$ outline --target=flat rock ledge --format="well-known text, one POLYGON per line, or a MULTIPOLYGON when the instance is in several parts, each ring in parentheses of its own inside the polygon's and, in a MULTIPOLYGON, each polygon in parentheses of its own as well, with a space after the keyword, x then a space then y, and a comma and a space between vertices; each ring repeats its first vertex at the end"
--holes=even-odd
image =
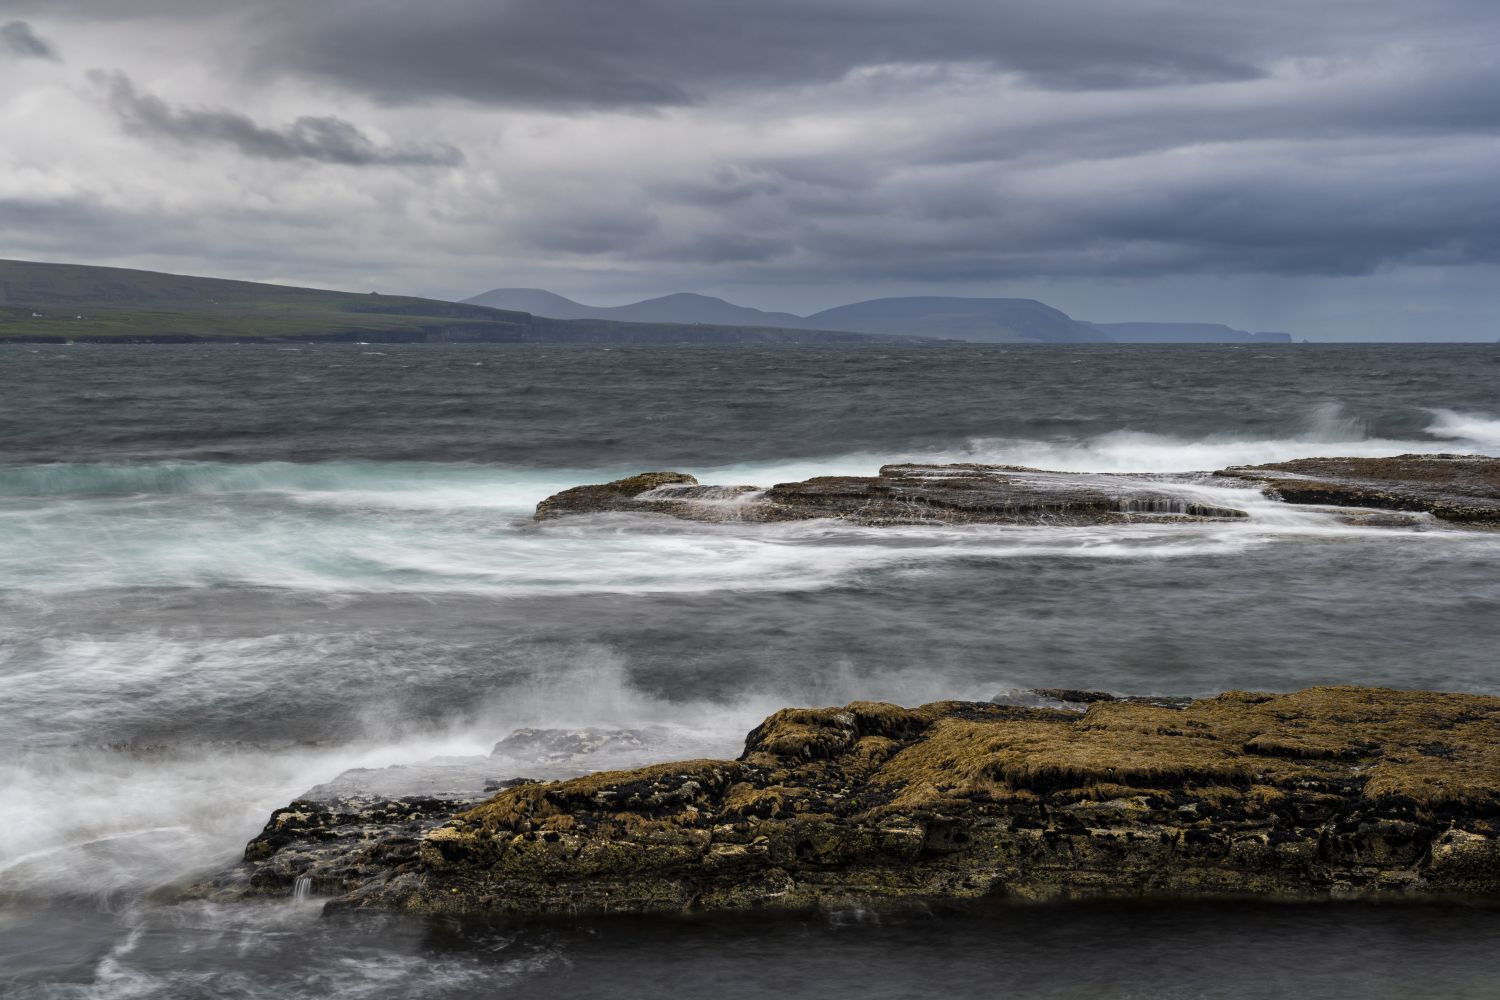
POLYGON ((1190 486, 1135 476, 1064 473, 1015 466, 968 464, 942 465, 896 465, 882 466, 877 476, 829 476, 769 487, 705 485, 692 476, 681 472, 648 472, 609 483, 576 487, 542 500, 535 512, 539 521, 569 515, 617 512, 666 514, 691 520, 772 522, 835 518, 875 526, 936 523, 1097 524, 1152 520, 1196 521, 1246 517, 1243 510, 1211 503, 1190 486))
POLYGON ((1233 467, 1218 471, 1214 475, 1262 483, 1269 494, 1288 503, 1348 506, 1426 512, 1444 520, 1470 525, 1500 525, 1500 459, 1480 455, 1412 454, 1381 458, 1310 458, 1266 465, 1233 467))
POLYGON ((1233 692, 1201 700, 1119 699, 1083 692, 1055 692, 998 703, 942 702, 915 708, 861 701, 838 708, 780 710, 754 729, 736 760, 689 760, 556 782, 516 784, 477 804, 421 802, 391 813, 386 833, 365 814, 318 815, 294 802, 247 847, 245 863, 212 890, 221 894, 290 894, 300 878, 334 908, 544 914, 898 906, 985 897, 1030 901, 1080 897, 1441 898, 1500 899, 1500 698, 1332 686, 1279 695, 1233 692))

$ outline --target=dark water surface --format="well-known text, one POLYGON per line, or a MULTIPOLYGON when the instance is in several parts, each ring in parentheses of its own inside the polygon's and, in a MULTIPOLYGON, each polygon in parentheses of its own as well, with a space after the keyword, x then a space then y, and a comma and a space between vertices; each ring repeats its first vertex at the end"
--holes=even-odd
POLYGON ((774 707, 877 697, 909 703, 1044 684, 1180 694, 1346 682, 1500 693, 1500 533, 1356 527, 1193 475, 1232 464, 1317 455, 1500 451, 1500 347, 1347 345, 786 350, 344 346, 0 347, 0 992, 8 996, 636 996, 1437 997, 1500 997, 1500 911, 1446 906, 1065 906, 881 920, 857 914, 778 920, 590 921, 535 927, 319 918, 316 902, 240 907, 158 904, 150 892, 230 862, 275 807, 348 768, 475 759, 517 726, 658 726, 671 737, 642 756, 734 754, 746 730, 774 707), (621 515, 533 525, 530 508, 555 489, 651 468, 684 469, 708 481, 766 484, 908 458, 1176 475, 1251 516, 1236 524, 862 529, 834 524, 698 525, 621 515))

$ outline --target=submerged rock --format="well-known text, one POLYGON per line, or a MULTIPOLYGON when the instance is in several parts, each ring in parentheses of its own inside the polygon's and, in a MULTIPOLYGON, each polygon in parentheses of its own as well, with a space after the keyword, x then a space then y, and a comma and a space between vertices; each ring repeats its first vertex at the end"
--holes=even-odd
POLYGON ((505 757, 537 761, 560 762, 590 755, 642 749, 663 740, 666 731, 658 728, 637 729, 609 729, 588 727, 580 729, 551 729, 525 728, 516 730, 496 744, 491 753, 491 757, 505 757))
POLYGON ((1311 458, 1264 465, 1233 467, 1218 471, 1214 475, 1263 483, 1269 493, 1289 503, 1379 508, 1388 510, 1427 512, 1445 520, 1473 524, 1500 524, 1500 459, 1478 455, 1410 454, 1383 458, 1311 458))
MULTIPOLYGON (((1066 691, 1045 693, 1073 710, 947 701, 913 709, 861 701, 839 708, 781 710, 753 730, 736 760, 693 760, 509 788, 417 836, 428 815, 397 816, 401 837, 343 840, 350 864, 322 859, 317 885, 337 906, 411 910, 553 913, 866 906, 986 896, 1027 900, 1082 896, 1254 896, 1275 898, 1500 896, 1500 698, 1337 686, 1281 695, 1233 692, 1184 704, 1066 691)), ((285 884, 299 873, 277 856, 308 829, 349 829, 297 810, 280 813, 247 851, 246 880, 285 884)))
POLYGON ((535 513, 538 520, 573 514, 618 512, 659 513, 695 520, 791 521, 833 517, 869 525, 942 523, 1089 524, 1169 519, 1181 521, 1246 517, 1245 511, 1205 501, 1202 493, 1188 486, 1140 477, 1052 472, 1016 466, 962 464, 954 465, 886 465, 874 476, 830 476, 760 488, 753 486, 706 486, 684 473, 650 472, 605 484, 572 488, 541 501, 535 513))

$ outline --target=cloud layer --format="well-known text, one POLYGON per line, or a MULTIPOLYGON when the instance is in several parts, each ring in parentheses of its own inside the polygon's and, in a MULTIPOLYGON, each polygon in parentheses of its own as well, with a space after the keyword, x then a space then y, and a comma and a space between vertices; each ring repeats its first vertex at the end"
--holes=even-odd
POLYGON ((107 93, 109 104, 128 132, 147 138, 162 138, 186 145, 226 145, 247 156, 275 160, 307 159, 327 163, 357 166, 379 165, 456 166, 463 162, 461 151, 447 144, 379 146, 351 123, 332 116, 301 116, 283 129, 263 127, 245 114, 226 109, 175 107, 155 95, 142 93, 123 72, 95 72, 90 75, 107 93))
POLYGON ((52 45, 37 35, 29 23, 22 21, 11 21, 0 25, 0 52, 23 58, 34 58, 60 62, 60 56, 52 45))
POLYGON ((1279 287, 1332 336, 1479 315, 1496 304, 1500 258, 1500 64, 1488 39, 1500 37, 1500 8, 1487 0, 1327 0, 1319 5, 1273 0, 1242 8, 1177 0, 764 0, 756 4, 709 0, 435 0, 417 7, 392 1, 0 0, 0 107, 0 175, 0 218, 15 253, 457 295, 496 285, 544 284, 584 298, 613 299, 683 289, 723 293, 766 307, 809 308, 868 293, 1044 294, 1061 304, 1140 300, 1140 288, 1174 289, 1155 314, 1089 318, 1208 318, 1256 328, 1297 324, 1265 290, 1279 287), (1402 316, 1369 304, 1372 281, 1445 292, 1402 316))

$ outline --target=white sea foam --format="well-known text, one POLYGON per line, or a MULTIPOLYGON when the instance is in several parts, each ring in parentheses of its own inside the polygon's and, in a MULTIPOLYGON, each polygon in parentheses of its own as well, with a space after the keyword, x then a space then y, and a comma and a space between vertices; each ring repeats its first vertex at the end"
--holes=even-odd
MULTIPOLYGON (((601 591, 624 593, 810 589, 828 586, 863 572, 945 558, 1044 555, 1091 557, 1173 556, 1238 549, 1299 535, 1359 532, 1328 512, 1287 510, 1248 490, 1199 487, 1214 502, 1249 511, 1248 523, 1049 528, 1020 527, 868 529, 822 522, 787 525, 689 524, 623 516, 575 519, 534 526, 527 517, 538 500, 570 485, 607 480, 639 469, 525 470, 466 465, 342 462, 302 465, 281 462, 250 465, 195 464, 30 466, 0 470, 0 579, 37 594, 112 588, 237 587, 289 589, 330 594, 387 591, 524 595, 601 591)), ((1266 440, 1176 437, 1123 430, 1084 440, 1056 441, 981 439, 953 449, 900 455, 855 455, 690 470, 706 482, 761 485, 831 474, 870 474, 884 461, 978 461, 1071 471, 1178 473, 1313 455, 1380 455, 1461 450, 1500 454, 1500 419, 1435 410, 1427 440, 1370 439, 1335 407, 1322 407, 1300 435, 1266 440)))
POLYGON ((1444 409, 1432 409, 1433 421, 1427 429, 1430 434, 1450 441, 1466 443, 1480 453, 1489 454, 1500 454, 1500 420, 1487 414, 1465 413, 1444 409))
MULTIPOLYGON (((227 865, 277 806, 351 768, 382 768, 427 760, 483 763, 496 741, 518 727, 664 727, 663 743, 615 753, 595 766, 637 766, 665 753, 672 757, 733 756, 747 729, 775 707, 770 694, 727 705, 689 699, 666 702, 632 686, 621 658, 608 649, 573 650, 562 665, 541 663, 510 687, 472 706, 463 718, 402 732, 372 704, 361 737, 337 746, 199 743, 128 746, 51 745, 7 754, 0 768, 0 882, 11 893, 104 895, 140 890, 227 865)), ((31 655, 29 671, 0 670, 0 701, 24 709, 27 716, 75 704, 54 738, 83 738, 97 730, 133 724, 119 704, 123 692, 148 689, 154 694, 138 710, 164 721, 200 717, 218 705, 257 699, 287 685, 308 691, 317 684, 398 690, 403 665, 371 663, 346 650, 308 649, 301 655, 266 656, 266 650, 296 646, 283 636, 248 640, 178 639, 138 633, 113 640, 57 640, 31 655)), ((534 777, 559 777, 583 767, 512 757, 495 764, 534 777)), ((29 729, 36 719, 11 717, 5 728, 29 729)), ((30 741, 46 735, 31 729, 30 741)))

